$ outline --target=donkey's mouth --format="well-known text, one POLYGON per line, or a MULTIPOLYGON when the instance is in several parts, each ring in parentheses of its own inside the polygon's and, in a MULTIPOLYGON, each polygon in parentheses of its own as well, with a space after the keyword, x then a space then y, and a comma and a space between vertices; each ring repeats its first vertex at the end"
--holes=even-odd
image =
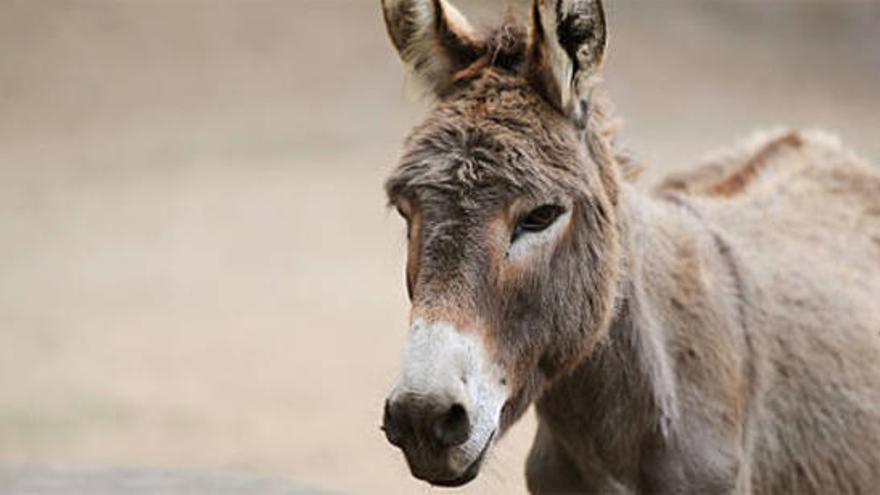
POLYGON ((431 485, 439 487, 447 487, 452 488, 462 486, 474 480, 479 473, 488 451, 492 444, 496 432, 493 431, 477 458, 471 463, 462 475, 457 478, 449 480, 427 480, 431 485))

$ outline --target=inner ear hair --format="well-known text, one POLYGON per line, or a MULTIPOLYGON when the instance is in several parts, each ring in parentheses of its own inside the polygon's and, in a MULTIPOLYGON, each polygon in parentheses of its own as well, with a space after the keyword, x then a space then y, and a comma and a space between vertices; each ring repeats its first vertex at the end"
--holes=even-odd
POLYGON ((534 0, 532 7, 532 27, 529 50, 529 77, 535 87, 557 108, 572 119, 580 127, 586 124, 586 106, 592 89, 597 84, 607 42, 605 15, 601 0, 534 0))
POLYGON ((484 44, 462 13, 446 0, 383 0, 383 9, 388 33, 402 60, 424 85, 438 95, 445 93, 454 83, 455 75, 478 59, 484 50, 484 44))

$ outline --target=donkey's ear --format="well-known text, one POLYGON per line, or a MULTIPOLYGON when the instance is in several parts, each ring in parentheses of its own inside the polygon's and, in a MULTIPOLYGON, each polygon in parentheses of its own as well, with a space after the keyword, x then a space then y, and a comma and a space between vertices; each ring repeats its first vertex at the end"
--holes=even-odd
POLYGON ((590 91, 597 80, 605 53, 607 41, 605 17, 602 0, 534 0, 532 11, 532 27, 529 49, 529 76, 533 84, 561 111, 582 125, 585 111, 584 107, 590 91))
POLYGON ((404 63, 431 89, 437 94, 442 94, 451 87, 456 73, 468 67, 482 54, 483 44, 463 15, 453 6, 445 0, 382 0, 385 20, 388 32, 404 63))

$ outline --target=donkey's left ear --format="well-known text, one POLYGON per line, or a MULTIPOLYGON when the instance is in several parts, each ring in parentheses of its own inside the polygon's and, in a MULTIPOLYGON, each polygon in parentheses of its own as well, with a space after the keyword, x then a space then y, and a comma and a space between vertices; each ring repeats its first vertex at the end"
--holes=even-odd
POLYGON ((483 42, 462 14, 446 0, 381 0, 388 33, 402 60, 434 94, 442 95, 453 85, 456 73, 470 66, 483 52, 483 42))
POLYGON ((529 76, 533 84, 541 92, 562 112, 570 117, 579 125, 584 125, 585 108, 590 91, 598 79, 606 48, 607 40, 605 15, 602 0, 534 0, 532 11, 532 27, 529 49, 529 76))

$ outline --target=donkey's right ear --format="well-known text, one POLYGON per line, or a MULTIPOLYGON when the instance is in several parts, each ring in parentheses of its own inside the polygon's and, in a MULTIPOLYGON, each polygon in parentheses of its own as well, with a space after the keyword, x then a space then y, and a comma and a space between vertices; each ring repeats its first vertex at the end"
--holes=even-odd
POLYGON ((453 85, 455 74, 471 65, 482 53, 484 43, 479 39, 466 19, 458 10, 445 0, 382 0, 385 20, 388 32, 403 61, 429 89, 438 95, 443 95, 453 85))

